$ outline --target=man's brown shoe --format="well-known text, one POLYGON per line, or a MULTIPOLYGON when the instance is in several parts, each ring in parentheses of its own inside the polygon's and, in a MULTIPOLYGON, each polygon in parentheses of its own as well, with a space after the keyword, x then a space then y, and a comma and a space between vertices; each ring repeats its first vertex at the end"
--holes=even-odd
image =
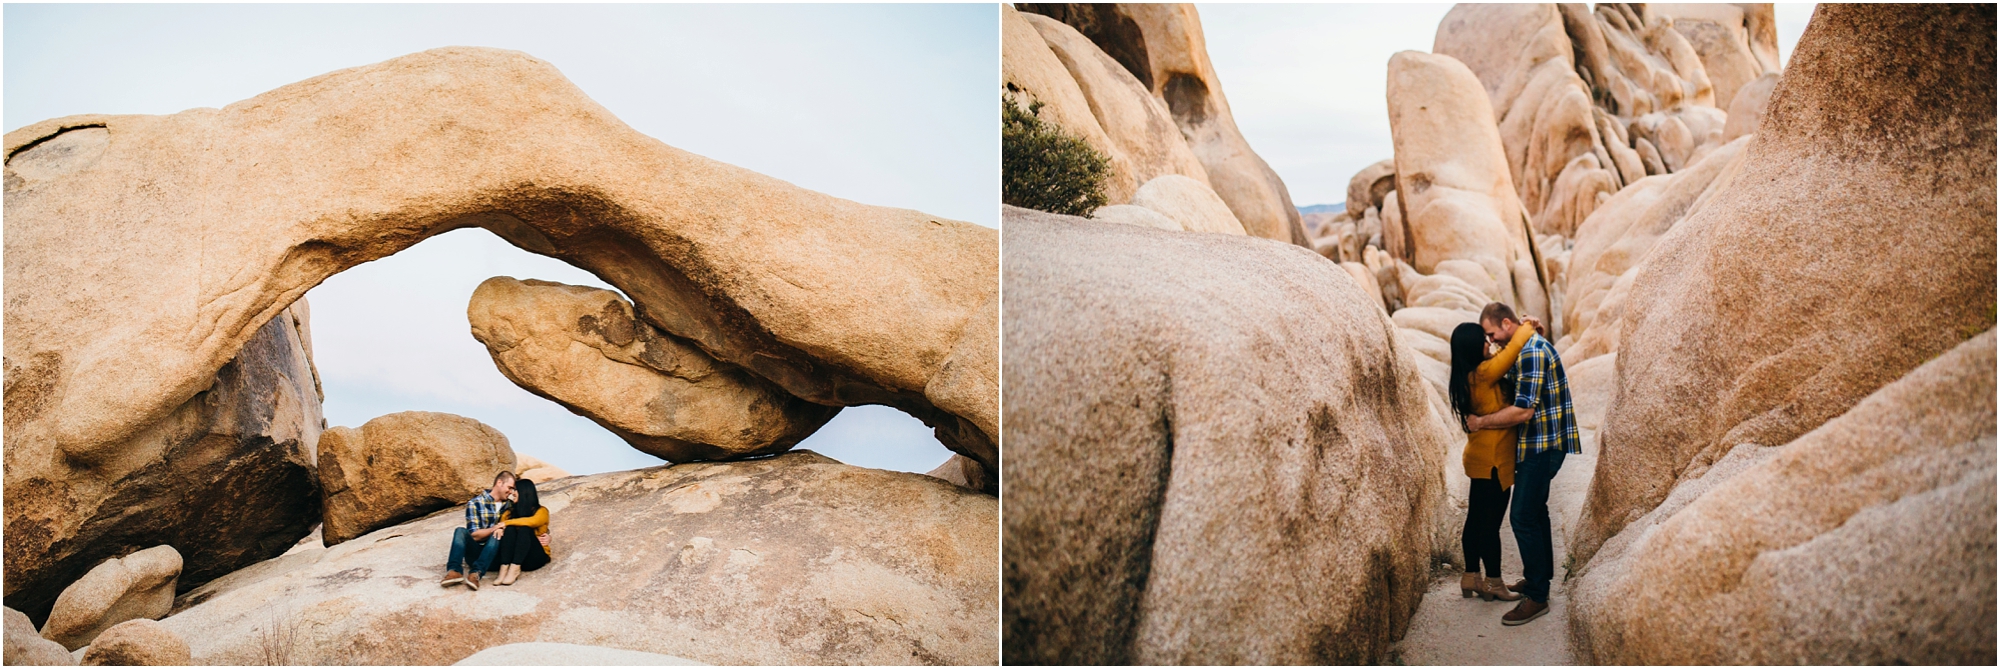
POLYGON ((1547 613, 1550 608, 1548 604, 1524 598, 1514 609, 1503 615, 1502 624, 1508 626, 1516 626, 1524 624, 1542 616, 1547 613))
POLYGON ((446 587, 459 584, 465 580, 463 575, 456 571, 452 570, 448 570, 441 582, 441 586, 446 587))
POLYGON ((481 575, 477 572, 468 572, 465 576, 465 584, 471 589, 475 591, 479 588, 481 575))
POLYGON ((1521 593, 1525 592, 1526 579, 1522 578, 1517 580, 1510 585, 1506 586, 1506 589, 1517 593, 1521 593))

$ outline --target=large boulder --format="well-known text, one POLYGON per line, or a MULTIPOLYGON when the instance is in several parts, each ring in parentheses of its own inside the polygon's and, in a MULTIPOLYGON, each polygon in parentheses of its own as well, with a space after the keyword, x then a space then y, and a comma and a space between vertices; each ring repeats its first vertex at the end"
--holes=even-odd
POLYGON ((1880 6, 1825 5, 1817 10, 1732 181, 1664 235, 1641 264, 1625 302, 1616 397, 1606 413, 1597 468, 1570 545, 1572 560, 1583 565, 1607 539, 1664 501, 1677 483, 1696 477, 1740 444, 1786 444, 1847 411, 1874 391, 1994 324, 1995 221, 1994 13, 1990 6, 1933 6, 1918 11, 1880 6))
POLYGON ((995 664, 999 661, 998 500, 930 477, 843 465, 807 450, 752 461, 677 465, 565 478, 538 487, 551 514, 552 562, 508 587, 487 586, 477 592, 438 586, 453 529, 464 523, 457 509, 376 531, 353 542, 279 558, 187 594, 163 624, 189 641, 196 664, 451 664, 489 647, 519 641, 589 644, 670 655, 712 664, 995 664), (268 657, 266 638, 283 638, 284 658, 268 657))
POLYGON ((526 454, 516 453, 517 467, 516 473, 518 477, 539 482, 544 482, 567 477, 572 474, 563 469, 526 454))
POLYGON ((1992 665, 1995 660, 1995 337, 1990 329, 1869 395, 1845 414, 1780 447, 1738 444, 1699 476, 1682 480, 1665 500, 1604 545, 1571 585, 1571 634, 1582 663, 1659 665, 1992 665))
POLYGON ((42 637, 31 620, 24 614, 11 608, 4 608, 4 654, 4 661, 7 666, 72 666, 77 663, 69 651, 60 644, 42 637))
POLYGON ((1208 55, 1198 14, 1193 4, 1153 4, 1122 3, 1104 8, 1075 4, 1023 4, 1021 10, 1046 15, 1070 25, 1122 65, 1166 107, 1190 149, 1206 171, 1208 184, 1226 203, 1249 234, 1309 247, 1302 221, 1281 178, 1251 147, 1238 129, 1208 55))
POLYGON ((632 305, 612 290, 495 276, 479 284, 466 309, 473 337, 484 344, 502 374, 524 389, 550 399, 606 428, 640 451, 674 462, 731 459, 786 451, 827 423, 840 409, 803 400, 737 366, 719 362, 689 342, 663 333, 637 316, 632 305))
POLYGON ((1764 109, 1768 105, 1772 93, 1775 89, 1779 77, 1776 73, 1764 75, 1739 88, 1736 95, 1729 104, 1727 119, 1722 137, 1724 141, 1730 141, 1742 136, 1754 133, 1761 120, 1764 109))
POLYGON ((378 529, 461 504, 491 486, 498 472, 516 470, 517 459, 505 435, 474 419, 445 413, 410 411, 376 417, 358 428, 334 427, 321 436, 318 460, 319 481, 324 497, 322 536, 324 545, 333 546, 378 529))
POLYGON ((1108 664, 1359 663, 1379 661, 1402 633, 1429 583, 1448 440, 1408 349, 1398 345, 1384 312, 1339 267, 1308 251, 1262 239, 1169 233, 1005 208, 1006 443, 1005 658, 1009 663, 1108 664))
POLYGON ((1714 91, 1714 101, 1727 104, 1737 96, 1742 87, 1763 76, 1778 72, 1780 68, 1774 10, 1770 3, 1708 4, 1647 3, 1643 8, 1650 20, 1668 19, 1673 29, 1684 37, 1698 56, 1714 91))
POLYGON ((176 583, 184 565, 180 553, 171 546, 157 546, 100 563, 78 581, 65 589, 57 599, 41 632, 43 636, 72 650, 91 644, 92 640, 109 628, 129 620, 162 618, 171 610, 176 591, 176 583))
POLYGON ((107 630, 83 653, 79 664, 85 666, 187 666, 192 664, 188 643, 161 623, 148 619, 126 621, 107 630))
POLYGON ((1389 193, 1395 189, 1395 164, 1393 159, 1386 159, 1367 166, 1350 178, 1347 190, 1346 211, 1357 215, 1358 220, 1367 209, 1380 209, 1389 193))
POLYGON ((1158 213, 1175 222, 1185 231, 1245 235, 1244 227, 1233 214, 1225 202, 1203 183, 1181 175, 1165 175, 1148 182, 1133 196, 1132 204, 1158 213))
MULTIPOLYGON (((1044 15, 1010 12, 1010 16, 1016 16, 1033 26, 1075 81, 1095 118, 1110 142, 1109 150, 1119 157, 1110 180, 1117 182, 1107 190, 1128 194, 1160 176, 1177 173, 1207 185, 1209 175, 1186 142, 1163 101, 1155 97, 1128 70, 1074 28, 1044 15)), ((1128 200, 1112 198, 1115 204, 1128 200)))
MULTIPOLYGON (((67 324, 30 322, 27 305, 40 305, 41 294, 27 287, 41 282, 26 269, 43 264, 114 260, 92 253, 57 259, 26 250, 8 253, 9 288, 8 345, 7 363, 6 532, 6 602, 36 620, 46 621, 58 595, 105 559, 165 545, 181 548, 178 584, 187 588, 285 551, 320 522, 320 500, 313 455, 323 424, 320 393, 308 346, 309 325, 303 299, 258 325, 229 361, 204 378, 208 384, 135 432, 83 449, 67 450, 47 440, 29 437, 39 430, 102 421, 103 414, 69 414, 61 407, 81 400, 73 394, 105 391, 158 370, 152 362, 104 374, 82 371, 63 352, 22 353, 39 341, 65 349, 114 332, 126 332, 129 324, 111 325, 80 339, 44 340, 40 337, 67 324)), ((23 219, 7 216, 8 246, 36 236, 23 219)), ((45 144, 15 155, 7 169, 43 164, 45 144)), ((127 313, 136 318, 159 308, 155 305, 127 313)), ((17 189, 9 191, 8 206, 17 206, 17 189)), ((122 300, 125 295, 106 295, 103 300, 122 300)), ((134 388, 132 395, 158 390, 134 388)))
POLYGON ((1124 203, 1142 182, 1134 180, 1132 175, 1137 171, 1098 121, 1081 87, 1036 28, 1009 5, 1001 4, 1002 59, 1002 92, 1025 109, 1039 103, 1037 117, 1083 141, 1108 160, 1109 174, 1104 185, 1104 194, 1110 203, 1124 203))
MULTIPOLYGON (((666 146, 621 122, 542 61, 514 51, 447 47, 317 77, 227 107, 160 116, 85 115, 38 122, 8 133, 5 209, 6 533, 12 541, 49 548, 6 553, 6 600, 32 616, 89 566, 134 544, 189 546, 186 579, 203 580, 284 551, 311 528, 319 510, 312 460, 318 405, 265 393, 239 429, 204 429, 239 382, 217 377, 232 359, 271 359, 250 342, 297 297, 329 276, 457 228, 482 227, 527 250, 569 262, 621 289, 649 324, 816 404, 894 406, 933 426, 947 448, 997 466, 997 396, 998 231, 918 212, 845 201, 666 146)), ((300 354, 290 388, 309 389, 309 367, 300 354)))
POLYGON ((1505 153, 1484 88, 1470 70, 1451 57, 1406 51, 1395 54, 1389 62, 1387 96, 1399 188, 1394 193, 1410 238, 1405 241, 1410 264, 1420 273, 1432 273, 1443 260, 1468 260, 1478 264, 1495 283, 1490 298, 1547 321, 1549 308, 1527 216, 1513 188, 1505 153))
POLYGON ((1121 204, 1101 207, 1092 212, 1091 219, 1164 230, 1179 231, 1185 230, 1179 222, 1156 211, 1140 206, 1128 204, 1121 204))

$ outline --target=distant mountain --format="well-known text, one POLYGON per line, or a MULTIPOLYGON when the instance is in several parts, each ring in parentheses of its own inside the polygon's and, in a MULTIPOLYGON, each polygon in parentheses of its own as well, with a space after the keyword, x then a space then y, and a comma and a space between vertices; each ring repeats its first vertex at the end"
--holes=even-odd
POLYGON ((1314 214, 1336 214, 1345 210, 1344 202, 1339 203, 1310 205, 1297 208, 1301 215, 1314 214))

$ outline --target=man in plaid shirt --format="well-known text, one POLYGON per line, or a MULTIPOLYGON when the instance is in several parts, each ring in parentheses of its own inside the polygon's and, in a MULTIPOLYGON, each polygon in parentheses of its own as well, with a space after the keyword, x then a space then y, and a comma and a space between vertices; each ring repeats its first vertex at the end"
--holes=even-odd
POLYGON ((455 530, 449 554, 447 570, 440 585, 447 586, 464 583, 473 590, 477 590, 482 577, 496 559, 500 542, 496 532, 501 531, 501 516, 509 505, 515 477, 511 472, 503 471, 498 474, 492 487, 468 501, 465 508, 465 525, 455 530), (459 570, 469 556, 472 560, 471 569, 461 574, 459 570))
MULTIPOLYGON (((1516 393, 1513 405, 1490 415, 1467 417, 1468 429, 1501 429, 1522 424, 1518 443, 1511 521, 1523 564, 1524 578, 1510 588, 1524 595, 1517 607, 1503 616, 1503 625, 1521 625, 1546 613, 1554 567, 1551 523, 1547 503, 1551 481, 1559 471, 1567 453, 1581 453, 1572 400, 1562 362, 1549 341, 1538 333, 1522 348, 1513 371, 1516 393)), ((1483 308, 1480 324, 1492 342, 1508 342, 1521 324, 1510 307, 1496 302, 1483 308)))

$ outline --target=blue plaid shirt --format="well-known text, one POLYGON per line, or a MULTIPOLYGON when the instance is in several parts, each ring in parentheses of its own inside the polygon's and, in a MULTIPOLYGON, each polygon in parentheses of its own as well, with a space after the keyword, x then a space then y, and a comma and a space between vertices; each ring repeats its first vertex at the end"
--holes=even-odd
POLYGON ((1513 405, 1535 411, 1523 426, 1517 446, 1517 461, 1524 461, 1531 455, 1551 450, 1580 454, 1581 450, 1573 405, 1565 371, 1559 357, 1548 340, 1536 334, 1524 345, 1514 368, 1516 393, 1513 405))
POLYGON ((466 528, 473 531, 492 527, 500 523, 502 513, 510 504, 496 500, 488 488, 467 502, 465 510, 466 528))

